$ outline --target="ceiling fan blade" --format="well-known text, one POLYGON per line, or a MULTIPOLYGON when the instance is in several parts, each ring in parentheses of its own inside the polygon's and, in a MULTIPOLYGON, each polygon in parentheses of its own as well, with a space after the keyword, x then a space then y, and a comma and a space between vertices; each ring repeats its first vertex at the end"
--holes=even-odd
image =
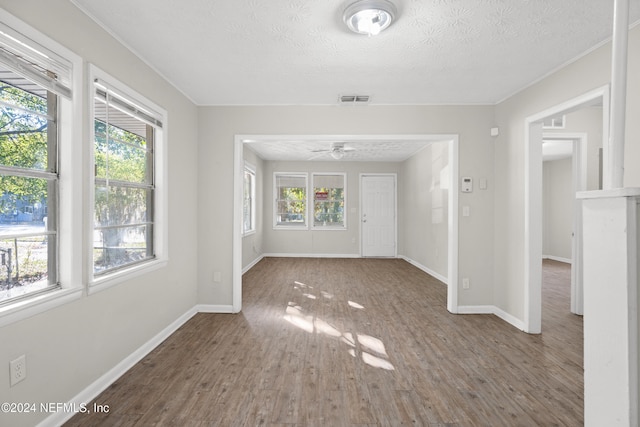
POLYGON ((328 152, 328 151, 324 150, 326 151, 317 151, 318 154, 316 154, 312 156, 307 159, 309 161, 314 160, 321 157, 325 156, 328 152))

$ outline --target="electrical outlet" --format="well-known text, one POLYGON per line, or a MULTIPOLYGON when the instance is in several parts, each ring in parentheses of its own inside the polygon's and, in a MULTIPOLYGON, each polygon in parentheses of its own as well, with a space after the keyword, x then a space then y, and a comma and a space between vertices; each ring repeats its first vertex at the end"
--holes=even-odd
POLYGON ((463 278, 462 282, 463 284, 463 289, 469 289, 470 287, 470 282, 469 278, 463 278))
POLYGON ((22 355, 15 359, 10 362, 10 386, 13 386, 27 378, 26 377, 27 373, 26 368, 26 355, 22 355))

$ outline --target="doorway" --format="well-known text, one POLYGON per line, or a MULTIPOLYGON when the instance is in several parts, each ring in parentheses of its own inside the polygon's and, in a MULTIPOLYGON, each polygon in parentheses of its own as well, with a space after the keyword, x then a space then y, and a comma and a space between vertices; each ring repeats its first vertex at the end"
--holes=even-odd
POLYGON ((578 192, 587 191, 587 165, 588 137, 587 133, 543 132, 543 162, 544 166, 543 181, 543 258, 570 264, 570 313, 583 315, 583 289, 582 232, 582 214, 580 202, 575 196, 578 192))
MULTIPOLYGON (((542 157, 543 123, 545 119, 577 111, 583 108, 598 105, 602 105, 602 118, 603 154, 606 159, 607 153, 604 136, 608 135, 609 119, 609 86, 607 85, 529 117, 525 118, 525 225, 524 229, 525 249, 525 300, 524 331, 528 333, 537 334, 542 332, 542 239, 542 157)), ((578 252, 574 257, 577 263, 581 262, 582 235, 581 218, 578 213, 574 218, 575 230, 574 244, 578 252)), ((572 289, 572 300, 579 301, 578 293, 582 290, 572 289)), ((576 267, 576 275, 581 274, 582 268, 581 264, 576 267)), ((572 301, 572 307, 577 308, 576 304, 572 301)), ((581 159, 583 154, 575 157, 581 159)))
POLYGON ((396 186, 397 178, 395 174, 360 175, 360 190, 361 198, 360 202, 361 222, 361 257, 397 257, 397 209, 396 186))
MULTIPOLYGON (((458 188, 458 155, 459 136, 454 134, 353 135, 245 135, 234 135, 234 171, 233 188, 234 210, 232 272, 232 304, 227 310, 235 314, 242 310, 242 229, 243 195, 244 145, 248 143, 267 143, 312 141, 341 141, 347 143, 351 141, 367 141, 384 145, 393 140, 408 142, 419 142, 429 144, 435 142, 446 142, 448 149, 449 167, 447 171, 449 185, 453 190, 458 188)), ((448 224, 447 301, 447 308, 450 313, 458 313, 458 246, 458 191, 451 191, 448 201, 448 224)))

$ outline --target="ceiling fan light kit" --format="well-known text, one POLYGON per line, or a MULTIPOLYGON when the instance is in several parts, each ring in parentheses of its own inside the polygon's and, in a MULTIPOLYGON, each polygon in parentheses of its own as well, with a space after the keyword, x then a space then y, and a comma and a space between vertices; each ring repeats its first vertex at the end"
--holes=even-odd
POLYGON ((330 154, 335 160, 339 160, 343 158, 344 154, 344 151, 341 149, 333 149, 330 153, 330 154))
POLYGON ((394 4, 387 0, 359 0, 349 5, 345 10, 343 15, 343 19, 348 28, 353 32, 370 36, 378 34, 389 26, 395 18, 397 10, 394 4))
POLYGON ((350 147, 345 147, 345 144, 342 142, 332 142, 330 148, 324 148, 311 151, 317 153, 325 153, 329 154, 332 158, 336 160, 340 160, 344 158, 345 154, 348 152, 355 151, 355 149, 350 147))

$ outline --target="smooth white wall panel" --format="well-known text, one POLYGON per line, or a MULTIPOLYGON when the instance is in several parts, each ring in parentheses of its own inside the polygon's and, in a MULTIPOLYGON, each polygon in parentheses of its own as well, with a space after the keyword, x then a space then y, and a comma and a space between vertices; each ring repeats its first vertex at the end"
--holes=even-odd
MULTIPOLYGON (((196 304, 197 192, 197 109, 189 100, 106 32, 66 0, 2 1, 2 6, 10 13, 110 74, 168 111, 168 176, 169 260, 166 267, 133 279, 22 321, 0 328, 0 365, 5 366, 17 354, 26 354, 28 375, 26 381, 9 388, 9 369, 0 369, 0 402, 66 402, 167 327, 196 304)), ((0 414, 0 425, 35 425, 48 414, 37 412, 17 415, 0 414)), ((83 113, 83 144, 89 139, 89 116, 87 106, 83 113)), ((91 146, 79 146, 78 150, 89 150, 91 146)), ((90 166, 78 164, 79 168, 90 166)))

